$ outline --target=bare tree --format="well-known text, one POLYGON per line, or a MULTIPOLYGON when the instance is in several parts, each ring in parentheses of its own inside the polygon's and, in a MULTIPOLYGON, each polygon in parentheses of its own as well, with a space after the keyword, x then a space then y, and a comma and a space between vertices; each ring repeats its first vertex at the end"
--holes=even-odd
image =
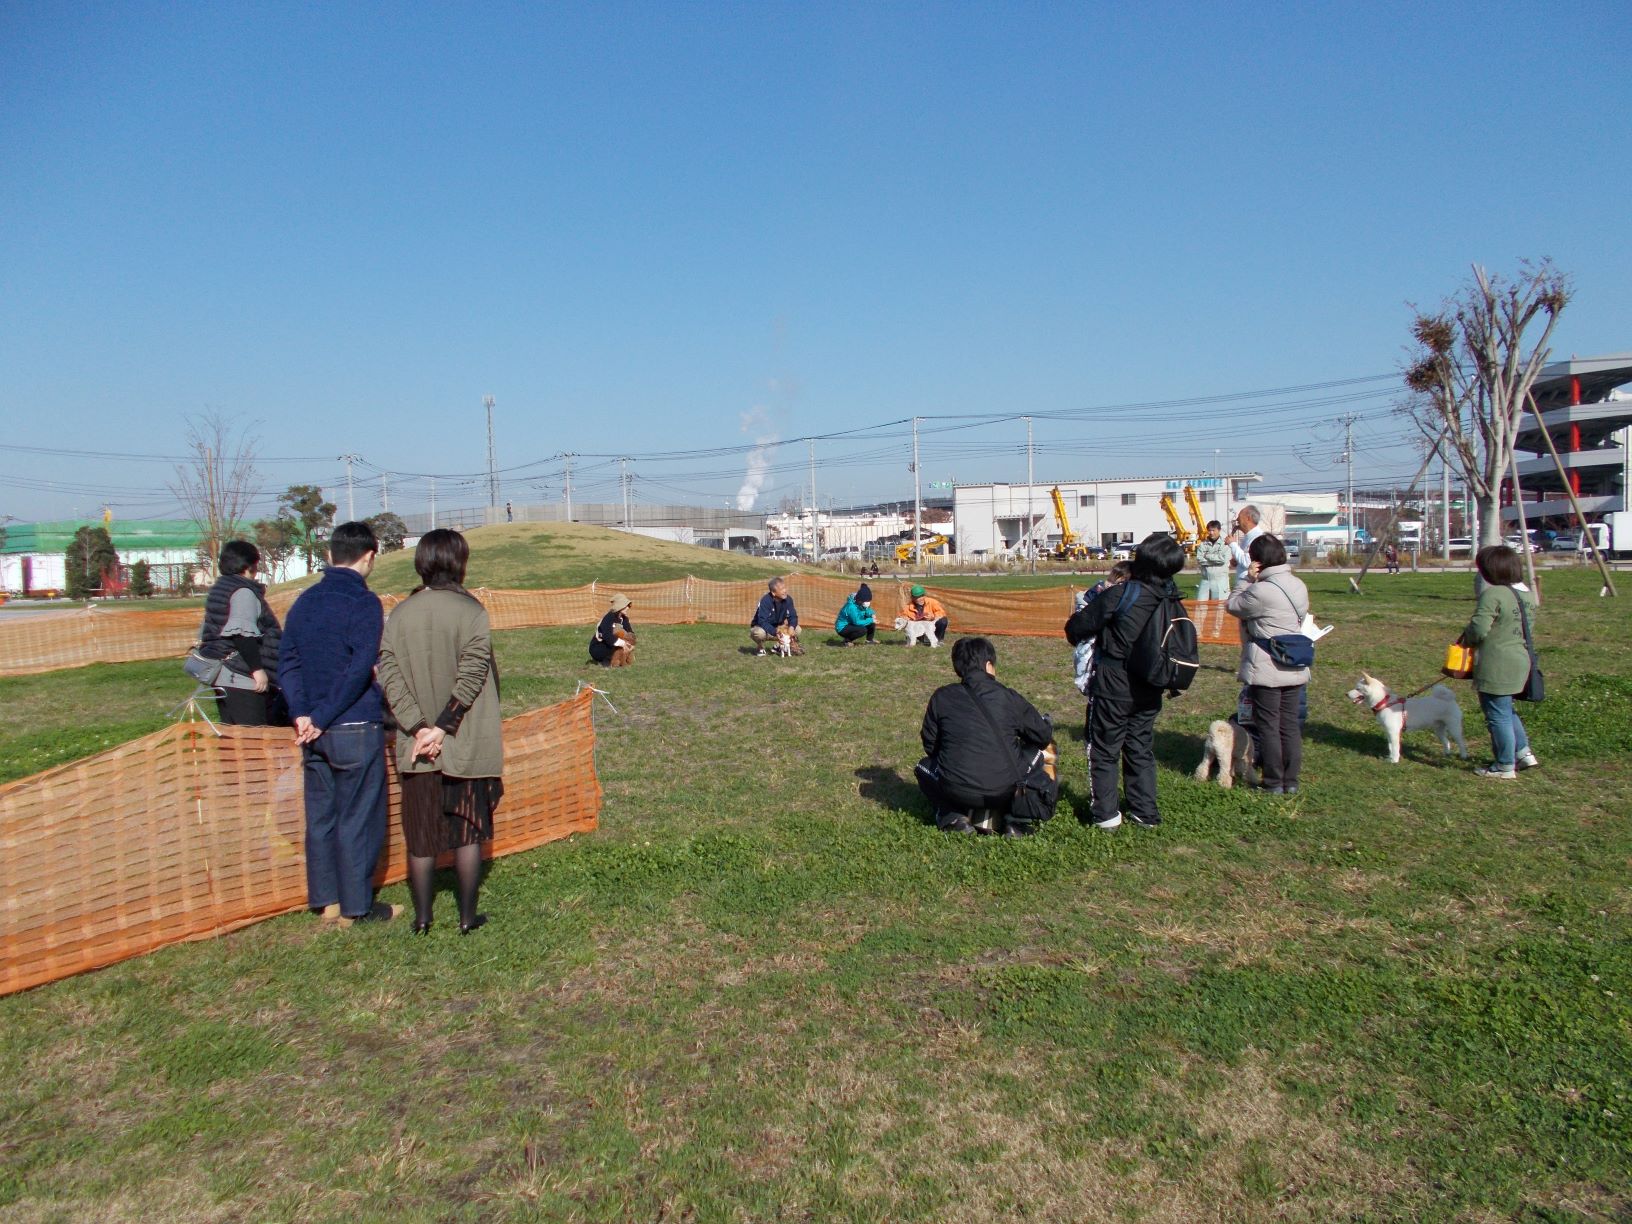
POLYGON ((262 478, 254 466, 259 440, 214 411, 187 419, 186 460, 177 466, 171 490, 201 532, 200 548, 212 573, 223 543, 249 529, 248 507, 259 492, 262 478))
POLYGON ((1475 265, 1469 282, 1435 312, 1417 312, 1411 325, 1415 348, 1403 377, 1411 394, 1404 409, 1431 444, 1444 437, 1447 454, 1473 494, 1478 510, 1481 541, 1489 542, 1501 539, 1500 494, 1502 480, 1513 473, 1514 446, 1531 386, 1550 353, 1548 345, 1559 315, 1573 295, 1569 279, 1546 259, 1537 263, 1521 262, 1519 274, 1510 282, 1475 265), (1525 351, 1525 332, 1540 320, 1542 332, 1525 351))

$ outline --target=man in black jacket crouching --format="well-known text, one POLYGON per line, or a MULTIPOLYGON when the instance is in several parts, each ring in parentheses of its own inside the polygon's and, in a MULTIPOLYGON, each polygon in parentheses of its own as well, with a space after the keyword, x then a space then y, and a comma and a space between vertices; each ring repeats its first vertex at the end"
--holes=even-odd
MULTIPOLYGON (((929 701, 920 734, 927 758, 918 765, 915 773, 921 789, 934 806, 937 826, 947 832, 974 833, 971 813, 983 809, 1002 816, 1009 812, 1022 763, 1054 740, 1051 724, 1022 696, 995 679, 996 650, 985 637, 961 638, 952 649, 952 664, 962 683, 937 688, 929 701)), ((1029 822, 1007 821, 1004 833, 1020 837, 1034 831, 1029 822)))

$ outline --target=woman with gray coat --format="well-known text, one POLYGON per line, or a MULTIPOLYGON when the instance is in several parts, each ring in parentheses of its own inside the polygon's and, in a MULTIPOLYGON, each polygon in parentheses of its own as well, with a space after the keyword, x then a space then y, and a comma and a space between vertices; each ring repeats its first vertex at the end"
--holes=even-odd
POLYGON ((493 839, 493 813, 503 793, 503 757, 498 675, 492 650, 490 622, 483 606, 462 586, 469 554, 468 542, 456 532, 438 528, 424 535, 416 549, 414 563, 423 585, 391 612, 382 640, 377 674, 397 723, 396 752, 402 792, 402 819, 409 858, 409 885, 415 909, 414 933, 425 934, 431 928, 435 859, 446 850, 454 852, 461 934, 469 934, 487 921, 476 909, 481 870, 481 843, 493 839))
POLYGON ((1239 619, 1242 646, 1238 679, 1247 686, 1257 730, 1261 789, 1273 793, 1296 794, 1299 788, 1302 749, 1299 710, 1312 669, 1282 667, 1271 657, 1266 638, 1303 633, 1303 622, 1310 609, 1306 586, 1292 572, 1284 545, 1276 536, 1265 534, 1251 541, 1247 580, 1228 597, 1227 611, 1239 619))

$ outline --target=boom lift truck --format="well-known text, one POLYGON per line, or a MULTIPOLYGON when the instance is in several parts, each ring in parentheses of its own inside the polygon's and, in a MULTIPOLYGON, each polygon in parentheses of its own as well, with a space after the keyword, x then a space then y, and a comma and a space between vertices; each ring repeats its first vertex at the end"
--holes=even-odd
POLYGON ((1082 542, 1071 527, 1060 487, 1054 486, 1050 494, 1055 516, 1060 529, 1060 543, 1053 551, 1053 558, 1059 560, 1084 561, 1092 559, 1092 551, 1088 545, 1082 542))
POLYGON ((1193 555, 1197 544, 1206 534, 1198 496, 1193 486, 1186 484, 1183 488, 1182 493, 1194 524, 1194 531, 1187 527, 1179 515, 1177 506, 1170 493, 1163 492, 1160 501, 1161 509, 1169 522, 1175 538, 1188 555, 1193 555))

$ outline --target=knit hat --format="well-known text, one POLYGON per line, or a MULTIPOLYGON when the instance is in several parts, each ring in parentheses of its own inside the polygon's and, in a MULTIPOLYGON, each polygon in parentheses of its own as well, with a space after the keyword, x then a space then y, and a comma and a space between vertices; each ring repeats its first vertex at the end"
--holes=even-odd
POLYGON ((924 597, 926 593, 925 588, 921 585, 914 585, 911 589, 910 594, 913 599, 924 597))
POLYGON ((858 605, 870 602, 873 598, 873 594, 870 587, 867 583, 863 582, 857 590, 854 597, 855 601, 858 605))
POLYGON ((622 594, 615 594, 610 601, 610 607, 613 612, 619 612, 625 610, 631 605, 631 601, 622 594))

